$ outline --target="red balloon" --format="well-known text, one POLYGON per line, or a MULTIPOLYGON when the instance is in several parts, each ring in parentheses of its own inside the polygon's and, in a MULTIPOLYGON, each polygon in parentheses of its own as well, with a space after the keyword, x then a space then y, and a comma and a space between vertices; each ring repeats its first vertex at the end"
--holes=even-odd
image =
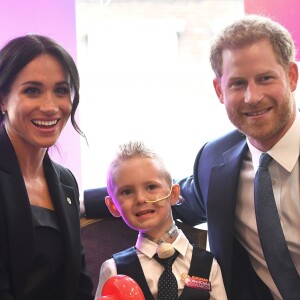
POLYGON ((98 300, 102 299, 111 300, 145 300, 145 298, 141 289, 134 279, 133 281, 131 277, 124 275, 117 275, 108 279, 103 286, 102 295, 98 300))

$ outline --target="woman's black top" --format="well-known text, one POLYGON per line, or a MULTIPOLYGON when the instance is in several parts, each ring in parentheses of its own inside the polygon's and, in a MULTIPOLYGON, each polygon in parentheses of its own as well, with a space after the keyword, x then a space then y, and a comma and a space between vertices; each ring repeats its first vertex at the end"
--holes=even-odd
POLYGON ((63 237, 60 229, 56 211, 37 206, 31 205, 31 209, 33 222, 34 238, 34 254, 31 266, 30 277, 29 275, 24 296, 22 300, 58 300, 62 298, 63 280, 62 276, 64 251, 63 246, 63 237))

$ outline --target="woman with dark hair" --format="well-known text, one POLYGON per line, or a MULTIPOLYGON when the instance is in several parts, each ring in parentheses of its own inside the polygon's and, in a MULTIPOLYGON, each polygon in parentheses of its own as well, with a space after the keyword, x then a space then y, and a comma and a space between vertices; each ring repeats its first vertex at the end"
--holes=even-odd
POLYGON ((48 148, 56 143, 69 117, 75 130, 84 137, 84 135, 76 123, 74 115, 79 102, 79 75, 75 64, 69 53, 54 41, 47 37, 38 35, 26 35, 12 40, 0 50, 0 197, 0 300, 79 300, 92 299, 92 282, 85 269, 85 259, 80 239, 79 204, 79 193, 77 183, 72 173, 67 169, 53 162, 48 155, 48 148))

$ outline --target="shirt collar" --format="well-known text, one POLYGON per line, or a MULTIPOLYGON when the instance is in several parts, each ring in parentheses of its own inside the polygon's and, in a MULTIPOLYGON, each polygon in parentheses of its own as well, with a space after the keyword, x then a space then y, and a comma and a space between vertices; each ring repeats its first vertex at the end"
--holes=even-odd
MULTIPOLYGON (((296 117, 292 125, 286 133, 267 153, 278 163, 289 172, 291 172, 297 162, 299 157, 300 145, 300 115, 297 111, 296 117), (286 149, 289 149, 287 154, 286 149)), ((260 154, 261 156, 262 152, 256 148, 250 143, 247 138, 247 143, 250 151, 252 155, 253 166, 255 171, 258 169, 260 154)))
MULTIPOLYGON (((156 243, 139 234, 138 237, 135 247, 142 253, 146 256, 151 259, 155 254, 158 246, 156 243)), ((178 233, 179 233, 176 239, 175 240, 172 244, 175 250, 176 249, 181 255, 185 256, 188 249, 189 242, 185 235, 183 233, 179 228, 178 233)))

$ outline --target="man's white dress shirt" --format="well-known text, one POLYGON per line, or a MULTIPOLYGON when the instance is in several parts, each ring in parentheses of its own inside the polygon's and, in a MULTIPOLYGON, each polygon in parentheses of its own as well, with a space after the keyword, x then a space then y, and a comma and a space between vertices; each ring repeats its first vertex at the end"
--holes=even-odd
MULTIPOLYGON (((300 191, 299 164, 300 142, 300 118, 299 112, 292 126, 287 132, 268 153, 273 159, 269 166, 273 187, 274 196, 284 234, 293 260, 298 273, 300 274, 300 191)), ((259 163, 259 159, 262 152, 254 147, 248 140, 249 151, 243 163, 240 175, 240 180, 238 190, 236 212, 236 221, 235 225, 237 238, 249 253, 251 262, 254 269, 258 275, 270 289, 274 299, 282 299, 274 283, 268 270, 262 250, 258 235, 255 215, 254 202, 254 179, 259 163)))

